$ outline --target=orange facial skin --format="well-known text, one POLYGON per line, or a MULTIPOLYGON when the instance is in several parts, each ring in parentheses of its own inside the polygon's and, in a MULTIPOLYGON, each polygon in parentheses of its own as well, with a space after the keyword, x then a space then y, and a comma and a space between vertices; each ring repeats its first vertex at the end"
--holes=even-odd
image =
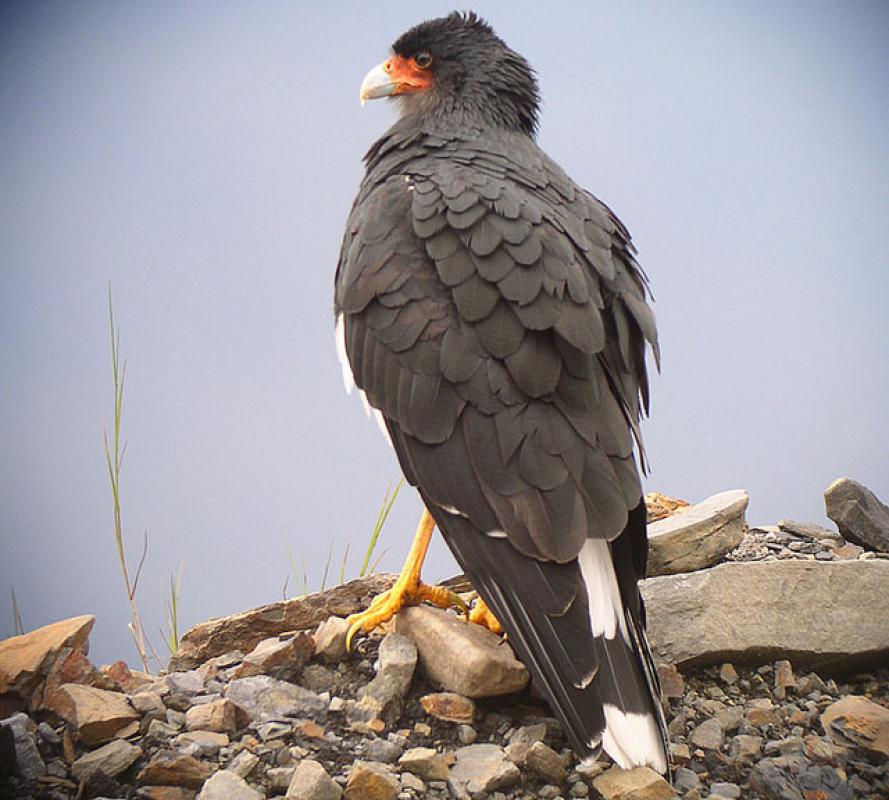
POLYGON ((406 58, 395 54, 382 64, 383 69, 395 86, 391 94, 396 95, 427 90, 433 85, 433 78, 428 68, 424 69, 418 66, 414 58, 406 58))

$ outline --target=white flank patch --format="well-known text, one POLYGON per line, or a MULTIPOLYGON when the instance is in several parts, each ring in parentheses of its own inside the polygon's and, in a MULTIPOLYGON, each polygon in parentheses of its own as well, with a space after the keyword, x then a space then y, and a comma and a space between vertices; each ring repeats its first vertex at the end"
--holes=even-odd
POLYGON ((660 733, 654 717, 648 714, 626 713, 614 705, 605 703, 604 708, 606 724, 601 746, 621 768, 628 769, 640 766, 649 766, 663 775, 667 767, 660 733))
POLYGON ((603 636, 608 639, 615 638, 618 626, 625 641, 629 642, 621 599, 608 542, 603 539, 588 539, 578 553, 578 563, 587 592, 591 630, 594 636, 603 636))
POLYGON ((337 355, 341 364, 344 383, 347 393, 350 393, 355 386, 354 378, 346 350, 345 343, 345 332, 344 317, 341 313, 336 320, 335 334, 337 355))
MULTIPOLYGON (((335 336, 337 353, 341 364, 344 384, 347 393, 351 393, 356 387, 353 374, 345 346, 345 336, 344 315, 339 315, 336 321, 335 336)), ((364 408, 369 417, 373 417, 388 442, 392 445, 391 439, 382 414, 379 410, 371 406, 364 391, 357 389, 364 408)))

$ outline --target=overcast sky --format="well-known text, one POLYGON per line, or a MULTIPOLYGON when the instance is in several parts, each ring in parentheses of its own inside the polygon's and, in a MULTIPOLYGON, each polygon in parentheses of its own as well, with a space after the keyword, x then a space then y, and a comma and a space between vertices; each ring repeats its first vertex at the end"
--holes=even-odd
MULTIPOLYGON (((358 85, 404 28, 453 8, 443 2, 305 3, 288 1, 227 3, 5 2, 0 12, 0 636, 12 633, 11 588, 28 629, 83 612, 96 614, 92 653, 96 662, 136 658, 126 630, 128 608, 116 561, 101 433, 113 418, 106 293, 111 281, 125 358, 123 510, 129 557, 135 562, 144 530, 151 542, 137 598, 158 651, 166 583, 182 562, 182 626, 280 599, 289 572, 288 541, 316 589, 332 542, 334 571, 351 544, 347 576, 354 576, 384 491, 399 478, 395 458, 356 398, 345 396, 332 337, 332 282, 345 218, 362 173, 360 155, 394 118, 385 101, 358 107, 358 85)), ((539 74, 544 101, 540 143, 575 179, 613 207, 633 233, 653 285, 664 357, 645 431, 653 471, 647 486, 693 501, 723 489, 750 491, 749 521, 770 524, 783 516, 824 523, 822 491, 836 476, 852 475, 889 501, 889 6, 886 2, 510 2, 475 3, 506 41, 530 60, 539 74)), ((398 569, 421 509, 417 498, 405 490, 384 532, 382 568, 398 569)), ((431 579, 447 577, 457 568, 438 540, 425 573, 431 579)))

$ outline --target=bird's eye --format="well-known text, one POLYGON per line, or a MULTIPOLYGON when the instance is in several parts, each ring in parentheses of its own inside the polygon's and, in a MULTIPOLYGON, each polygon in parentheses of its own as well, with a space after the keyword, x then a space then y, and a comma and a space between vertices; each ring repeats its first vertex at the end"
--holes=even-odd
POLYGON ((421 51, 413 58, 417 66, 421 69, 427 69, 432 63, 433 59, 431 54, 425 51, 421 51))

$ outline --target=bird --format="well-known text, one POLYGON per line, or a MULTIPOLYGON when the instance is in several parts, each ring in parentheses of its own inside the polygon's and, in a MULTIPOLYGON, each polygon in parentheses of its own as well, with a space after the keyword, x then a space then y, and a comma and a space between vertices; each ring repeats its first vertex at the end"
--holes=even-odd
POLYGON ((388 98, 397 105, 397 119, 363 156, 366 171, 348 218, 335 277, 335 330, 347 388, 356 387, 394 449, 404 476, 418 491, 426 509, 407 562, 393 589, 350 620, 351 633, 371 630, 403 606, 426 599, 442 607, 459 601, 446 589, 421 583, 420 567, 435 525, 483 601, 474 619, 496 630, 501 626, 580 757, 594 760, 603 750, 621 767, 648 766, 663 774, 668 768, 668 748, 656 669, 645 634, 645 612, 638 581, 645 576, 648 547, 640 471, 647 469, 639 423, 649 406, 648 352, 659 366, 659 349, 650 288, 627 229, 607 206, 572 180, 537 144, 540 93, 534 69, 475 12, 457 12, 417 24, 397 38, 386 61, 369 71, 360 86, 360 101, 388 98))

